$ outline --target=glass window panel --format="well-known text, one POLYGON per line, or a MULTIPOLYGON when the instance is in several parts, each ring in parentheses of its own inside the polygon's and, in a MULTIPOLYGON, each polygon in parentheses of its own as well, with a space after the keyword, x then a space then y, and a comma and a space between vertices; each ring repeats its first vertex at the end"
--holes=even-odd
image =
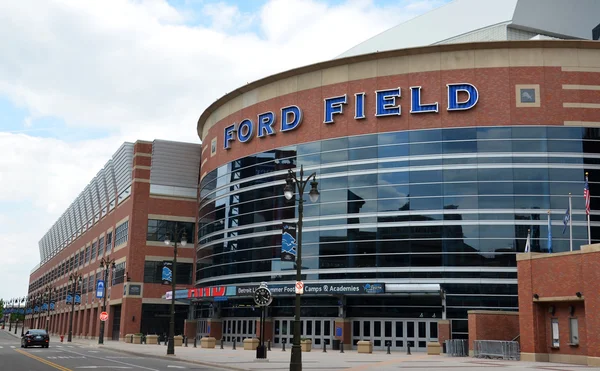
POLYGON ((442 142, 435 142, 433 143, 424 143, 410 144, 409 152, 411 156, 425 155, 436 154, 442 154, 442 142))
POLYGON ((378 144, 378 134, 372 134, 368 135, 362 135, 349 137, 347 138, 348 148, 364 147, 371 146, 377 146, 378 144))
POLYGON ((408 143, 408 132, 406 131, 401 131, 403 132, 398 132, 384 133, 378 134, 378 143, 380 146, 384 145, 389 144, 408 143))
POLYGON ((444 142, 442 150, 444 154, 461 153, 473 153, 477 151, 477 141, 455 141, 453 142, 444 142))
POLYGON ((371 323, 369 320, 365 320, 363 323, 363 337, 370 337, 371 329, 371 323))
POLYGON ((378 147, 378 158, 395 157, 409 156, 409 145, 404 144, 402 145, 385 145, 378 147))
POLYGON ((321 141, 321 150, 322 152, 339 150, 348 148, 348 138, 346 137, 341 137, 343 138, 338 138, 334 139, 321 141))
POLYGON ((426 171, 409 171, 409 178, 411 183, 423 183, 442 182, 442 170, 428 170, 426 171))
POLYGON ((449 170, 443 170, 443 178, 444 182, 448 182, 471 181, 477 181, 477 169, 453 169, 449 170))
POLYGON ((478 186, 477 182, 473 181, 473 182, 450 183, 448 182, 444 183, 443 186, 444 195, 477 195, 478 191, 478 186))
POLYGON ((477 128, 460 128, 454 129, 442 129, 442 137, 444 141, 462 140, 475 139, 477 138, 477 128))
POLYGON ((513 181, 513 168, 479 168, 478 171, 477 178, 479 182, 488 181, 496 182, 501 181, 513 181))
MULTIPOLYGON (((337 176, 335 177, 318 179, 319 185, 318 183, 319 192, 324 193, 323 191, 334 189, 340 189, 348 187, 348 176, 337 176)), ((310 186, 305 190, 305 194, 310 191, 310 186)))
POLYGON ((503 182, 497 181, 499 182, 479 182, 478 187, 478 191, 480 195, 499 195, 506 194, 511 195, 514 193, 513 186, 513 182, 503 182))
POLYGON ((479 153, 492 152, 512 152, 512 144, 510 140, 478 140, 477 145, 477 150, 479 153))
POLYGON ((347 186, 352 188, 356 187, 375 186, 377 185, 378 178, 377 174, 363 174, 359 175, 347 176, 347 186))
POLYGON ((352 149, 348 151, 348 160, 356 160, 373 159, 377 159, 378 155, 378 148, 376 147, 369 147, 367 148, 358 148, 352 149))
POLYGON ((512 145, 512 152, 547 152, 547 143, 545 139, 537 139, 535 140, 513 140, 512 145))
POLYGON ((477 139, 508 139, 512 138, 512 132, 510 127, 479 127, 475 130, 477 130, 477 139))
POLYGON ((581 182, 583 185, 585 174, 583 169, 554 168, 553 168, 548 168, 548 179, 550 180, 566 182, 565 181, 577 182, 581 182))
POLYGON ((511 126, 512 134, 512 138, 519 138, 517 139, 526 138, 535 138, 533 139, 542 138, 547 138, 547 130, 545 126, 511 126))
POLYGON ((547 144, 548 152, 570 152, 581 153, 583 152, 582 141, 580 140, 548 140, 547 144))
POLYGON ((570 127, 552 126, 547 128, 547 138, 558 139, 562 140, 565 139, 570 139, 581 140, 583 135, 583 130, 579 127, 570 127))
POLYGON ((297 145, 297 155, 300 156, 307 154, 312 154, 316 153, 321 152, 321 141, 315 141, 317 142, 305 143, 297 145))
POLYGON ((442 189, 443 185, 442 183, 434 183, 430 184, 410 184, 410 197, 433 196, 441 196, 443 193, 442 189))
POLYGON ((479 196, 478 200, 479 208, 482 209, 496 209, 500 207, 504 209, 510 209, 514 208, 514 198, 511 194, 506 196, 479 196))
POLYGON ((544 182, 535 181, 523 182, 519 182, 515 181, 513 184, 514 192, 515 195, 549 195, 549 183, 544 181, 544 182))
POLYGON ((339 151, 323 152, 321 154, 321 164, 344 162, 348 161, 348 151, 346 150, 337 150, 339 151))
POLYGON ((382 173, 378 174, 378 185, 395 184, 409 184, 409 171, 397 171, 399 172, 387 173, 382 173))
POLYGON ((409 132, 409 140, 411 143, 422 142, 427 142, 442 141, 442 130, 438 129, 431 130, 415 130, 409 132))
POLYGON ((410 338, 415 336, 415 332, 414 323, 413 321, 408 321, 407 324, 407 337, 409 337, 410 338))
POLYGON ((550 200, 549 196, 533 196, 514 196, 514 207, 518 209, 520 208, 535 209, 541 209, 546 210, 550 208, 550 200))

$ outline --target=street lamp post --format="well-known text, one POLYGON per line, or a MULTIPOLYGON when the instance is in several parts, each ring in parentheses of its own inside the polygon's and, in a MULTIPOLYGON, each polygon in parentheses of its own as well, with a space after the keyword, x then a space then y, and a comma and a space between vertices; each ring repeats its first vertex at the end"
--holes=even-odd
POLYGON ((69 282, 72 283, 72 292, 71 311, 69 325, 69 330, 67 342, 71 342, 72 340, 73 322, 74 315, 75 299, 77 287, 77 283, 81 283, 82 279, 82 275, 78 272, 74 272, 76 273, 71 273, 69 277, 69 282))
MULTIPOLYGON (((177 227, 177 223, 175 223, 172 230, 174 246, 173 260, 171 281, 172 289, 170 315, 169 338, 168 337, 167 355, 175 355, 174 349, 175 317, 175 302, 176 280, 177 251, 179 239, 182 247, 186 246, 187 242, 187 237, 185 227, 178 229, 177 227), (182 238, 179 238, 180 234, 182 238)), ((163 242, 168 246, 172 243, 168 234, 163 242)))
POLYGON ((46 288, 47 303, 47 312, 45 328, 46 332, 48 332, 50 319, 50 306, 52 299, 52 294, 56 292, 56 290, 53 286, 49 285, 46 288))
MULTIPOLYGON (((115 260, 110 258, 110 256, 106 255, 108 256, 102 258, 100 262, 100 268, 104 269, 104 273, 103 280, 104 278, 103 299, 102 312, 106 311, 106 290, 108 278, 108 274, 109 268, 114 272, 115 266, 115 260)), ((100 331, 98 340, 98 344, 104 344, 104 340, 105 322, 107 321, 100 321, 100 331)))
MULTIPOLYGON (((312 202, 317 202, 319 196, 319 192, 317 188, 318 183, 316 179, 316 172, 314 172, 304 179, 304 174, 303 167, 301 164, 299 179, 296 175, 296 172, 289 168, 284 191, 284 196, 288 201, 292 200, 297 187, 298 193, 298 213, 297 236, 296 278, 296 283, 302 280, 301 276, 302 262, 301 258, 302 244, 302 228, 304 196, 305 187, 310 181, 311 189, 309 193, 309 197, 312 202)), ((300 341, 301 326, 300 317, 301 295, 296 292, 295 299, 295 313, 293 339, 293 343, 291 351, 290 371, 302 371, 302 357, 300 341)))
POLYGON ((24 314, 22 327, 21 336, 22 338, 24 335, 24 329, 26 322, 26 318, 28 310, 30 303, 30 298, 28 297, 25 298, 24 314))

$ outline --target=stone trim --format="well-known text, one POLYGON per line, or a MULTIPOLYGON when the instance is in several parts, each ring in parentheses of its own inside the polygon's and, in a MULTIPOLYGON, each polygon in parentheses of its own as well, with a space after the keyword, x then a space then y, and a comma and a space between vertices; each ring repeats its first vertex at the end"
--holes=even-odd
POLYGON ((572 84, 563 84, 562 87, 565 90, 600 90, 600 85, 590 85, 572 84))
POLYGON ((148 214, 148 219, 156 219, 168 221, 169 221, 190 222, 195 223, 195 217, 177 216, 170 215, 156 214, 148 214))
POLYGON ((148 179, 139 178, 135 178, 131 181, 133 182, 150 183, 150 180, 148 179))
POLYGON ((191 202, 195 202, 198 200, 195 198, 178 197, 172 196, 162 196, 154 195, 150 194, 149 198, 156 199, 163 199, 180 201, 191 202))
POLYGON ((566 102, 564 103, 563 104, 563 108, 581 108, 598 109, 600 108, 600 104, 594 103, 572 103, 566 102))
POLYGON ((574 355, 554 353, 549 353, 549 362, 556 363, 576 364, 581 365, 588 365, 588 357, 584 355, 574 355))
POLYGON ((135 165, 133 168, 133 170, 138 170, 136 169, 143 170, 151 170, 151 166, 139 165, 135 165))
MULTIPOLYGON (((519 312, 512 311, 508 311, 480 310, 470 310, 466 312, 469 314, 473 314, 494 315, 513 315, 518 316, 519 312)), ((440 323, 440 321, 437 322, 440 323)))
POLYGON ((136 156, 145 157, 152 157, 152 154, 151 153, 147 153, 139 152, 134 154, 134 159, 136 156))
POLYGON ((593 127, 600 127, 600 122, 582 121, 564 121, 563 125, 564 124, 566 126, 574 126, 593 127))
POLYGON ((550 297, 541 297, 538 299, 532 298, 533 302, 567 302, 580 301, 584 301, 586 297, 582 295, 581 297, 573 296, 550 297))
POLYGON ((521 352, 520 356, 520 360, 522 361, 529 362, 549 362, 549 355, 545 353, 527 353, 521 352))
POLYGON ((529 40, 519 41, 478 42, 455 44, 442 44, 372 53, 330 60, 278 73, 245 85, 225 95, 207 107, 198 120, 197 129, 198 136, 203 140, 212 126, 232 113, 247 107, 278 96, 339 82, 353 81, 350 77, 350 69, 355 70, 351 77, 356 80, 365 79, 373 75, 373 65, 376 69, 376 76, 385 76, 417 72, 448 70, 462 66, 466 68, 489 68, 491 62, 496 67, 538 66, 542 67, 555 66, 567 71, 587 69, 585 72, 600 72, 600 60, 597 56, 600 46, 597 42, 585 40, 529 40), (390 70, 381 64, 389 61, 390 70), (562 55, 561 49, 571 52, 567 55, 562 55), (448 57, 444 53, 454 54, 448 57), (474 54, 472 58, 470 52, 474 54))
MULTIPOLYGON (((147 255, 146 257, 145 255, 145 261, 159 261, 172 260, 174 256, 151 256, 147 255)), ((178 263, 193 263, 195 258, 178 257, 177 260, 178 263)))

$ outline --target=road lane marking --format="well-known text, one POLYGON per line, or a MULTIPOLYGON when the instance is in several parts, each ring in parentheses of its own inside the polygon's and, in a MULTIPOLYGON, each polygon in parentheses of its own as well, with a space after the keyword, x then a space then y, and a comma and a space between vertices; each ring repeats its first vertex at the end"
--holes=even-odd
POLYGON ((78 369, 96 369, 100 368, 117 369, 130 369, 133 367, 123 366, 79 366, 75 368, 78 369))
POLYGON ((11 349, 15 349, 15 346, 10 346, 11 349))
MULTIPOLYGON (((143 369, 153 371, 159 371, 161 370, 146 367, 144 366, 134 364, 125 362, 117 361, 116 360, 103 357, 95 356, 91 355, 87 355, 87 359, 88 358, 93 358, 102 360, 116 363, 128 366, 132 366, 135 368, 143 369)), ((75 351, 68 350, 64 352, 67 352, 75 354, 85 357, 86 357, 86 355, 79 353, 75 351)))
POLYGON ((168 365, 167 368, 172 368, 185 369, 185 367, 181 366, 172 365, 168 365))
POLYGON ((19 349, 15 349, 15 351, 23 355, 38 361, 45 364, 62 371, 73 371, 70 369, 62 366, 46 360, 42 358, 29 353, 19 349))

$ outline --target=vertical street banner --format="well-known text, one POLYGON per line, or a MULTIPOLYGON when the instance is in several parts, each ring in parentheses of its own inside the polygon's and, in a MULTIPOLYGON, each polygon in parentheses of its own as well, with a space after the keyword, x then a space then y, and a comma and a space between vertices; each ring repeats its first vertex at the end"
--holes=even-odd
POLYGON ((162 264, 161 276, 163 286, 164 285, 171 285, 172 281, 172 274, 173 262, 171 261, 163 261, 162 264))
POLYGON ((73 301, 73 296, 71 292, 67 292, 66 297, 66 304, 71 304, 73 301))
POLYGON ((81 294, 80 292, 76 292, 74 296, 75 304, 76 305, 80 305, 81 303, 81 294))
POLYGON ((56 307, 55 301, 51 301, 50 304, 50 311, 54 311, 56 307))
POLYGON ((296 223, 282 223, 282 242, 281 261, 296 261, 297 251, 296 229, 297 227, 296 223))

